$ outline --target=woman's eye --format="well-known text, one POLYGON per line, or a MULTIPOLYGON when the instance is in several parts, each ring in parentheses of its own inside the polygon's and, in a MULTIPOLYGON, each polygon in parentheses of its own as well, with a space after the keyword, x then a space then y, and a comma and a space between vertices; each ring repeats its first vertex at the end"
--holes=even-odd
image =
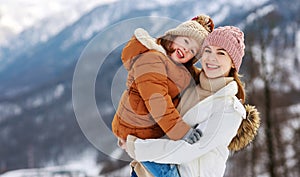
POLYGON ((195 51, 193 50, 191 50, 191 52, 194 56, 195 55, 195 51))
POLYGON ((208 53, 212 52, 211 51, 207 49, 205 50, 203 51, 207 53, 208 53))
POLYGON ((222 52, 218 52, 219 55, 224 55, 226 54, 222 52))

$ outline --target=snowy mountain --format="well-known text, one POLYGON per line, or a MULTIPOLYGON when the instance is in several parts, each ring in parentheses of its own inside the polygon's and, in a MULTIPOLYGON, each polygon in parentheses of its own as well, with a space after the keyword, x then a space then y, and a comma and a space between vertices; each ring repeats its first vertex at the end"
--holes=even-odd
POLYGON ((71 2, 64 0, 53 1, 49 2, 44 0, 27 2, 26 1, 18 0, 8 1, 0 0, 1 5, 0 10, 0 46, 9 46, 13 40, 10 38, 17 35, 30 28, 39 33, 34 36, 31 43, 37 42, 35 40, 46 41, 50 37, 56 34, 65 27, 70 24, 77 20, 80 16, 93 8, 102 4, 105 4, 114 2, 117 0, 92 0, 87 3, 81 0, 76 0, 71 2), (41 25, 45 23, 45 26, 41 25))
MULTIPOLYGON (((124 80, 126 76, 121 68, 120 52, 125 41, 129 39, 134 29, 140 26, 150 30, 151 34, 158 35, 168 28, 202 13, 206 13, 214 19, 216 26, 223 25, 237 25, 245 31, 246 40, 249 44, 246 53, 255 57, 262 53, 260 44, 262 37, 271 41, 275 39, 283 42, 279 54, 276 42, 267 43, 266 50, 267 65, 268 72, 274 76, 272 82, 274 90, 292 95, 292 91, 299 93, 300 89, 300 68, 299 64, 300 56, 300 36, 298 11, 300 3, 294 0, 292 8, 282 0, 250 0, 245 7, 244 2, 238 0, 232 1, 221 0, 215 1, 205 0, 201 1, 191 0, 166 2, 152 1, 145 2, 137 0, 114 1, 110 3, 95 5, 101 2, 95 1, 87 8, 88 4, 78 0, 73 2, 77 10, 69 12, 67 8, 54 15, 48 14, 45 18, 34 21, 34 25, 30 25, 18 32, 14 32, 13 37, 5 39, 4 44, 15 44, 13 45, 1 45, 0 54, 0 158, 0 168, 9 169, 24 168, 29 166, 29 159, 35 159, 30 163, 34 167, 41 167, 51 162, 57 165, 73 160, 88 148, 93 148, 81 130, 75 117, 72 96, 72 83, 76 65, 86 52, 95 62, 102 58, 106 59, 102 64, 95 82, 95 95, 99 112, 109 128, 120 93, 124 88, 124 80), (168 20, 169 24, 163 25, 164 19, 168 20), (266 27, 265 21, 269 21, 266 27), (277 64, 275 69, 274 60, 277 64)), ((250 86, 250 91, 262 89, 264 85, 262 78, 253 69, 257 63, 257 70, 261 67, 258 60, 254 62, 251 58, 246 58, 241 70, 249 75, 253 75, 250 86), (254 67, 248 67, 252 62, 254 67)), ((299 96, 294 96, 289 106, 299 103, 299 96)), ((99 161, 110 159, 104 154, 99 154, 99 161)), ((55 8, 61 9, 64 7, 54 3, 55 8)), ((86 83, 83 77, 81 85, 86 83)), ((112 147, 111 154, 116 153, 112 147)), ((99 136, 103 139, 107 138, 99 136)))
MULTIPOLYGON (((230 2, 221 2, 219 8, 210 1, 206 3, 210 3, 207 9, 200 4, 192 1, 182 2, 187 9, 193 9, 194 13, 190 11, 184 11, 179 14, 171 9, 181 9, 180 3, 171 4, 167 6, 156 1, 146 5, 142 2, 138 1, 122 1, 100 6, 95 9, 71 25, 56 25, 55 28, 59 26, 66 27, 60 33, 49 39, 44 42, 42 35, 52 36, 50 30, 53 30, 56 19, 55 17, 43 20, 39 23, 31 28, 25 30, 11 41, 16 41, 13 46, 9 46, 2 49, 2 54, 0 68, 0 73, 5 73, 0 75, 0 81, 5 84, 0 86, 0 91, 3 87, 8 86, 11 94, 18 91, 22 86, 30 87, 32 80, 36 81, 41 79, 32 78, 31 76, 37 76, 46 75, 49 80, 52 76, 59 73, 60 69, 67 67, 78 58, 82 49, 93 36, 105 27, 126 19, 143 16, 159 16, 166 17, 181 21, 186 20, 196 15, 193 14, 205 13, 210 14, 215 20, 216 24, 222 24, 219 22, 227 21, 226 17, 236 17, 230 21, 234 24, 242 23, 244 11, 251 11, 250 5, 246 8, 240 3, 234 1, 230 2), (15 77, 19 77, 21 74, 24 78, 19 81, 18 84, 9 82, 15 77), (40 69, 39 75, 30 74, 27 78, 27 72, 36 73, 32 68, 40 69), (55 58, 60 58, 64 56, 59 62, 54 62, 55 58), (240 11, 236 11, 233 9, 240 9, 240 11), (73 49, 77 46, 79 50, 73 49), (73 56, 73 51, 77 52, 73 56), (135 6, 129 5, 130 4, 135 4, 135 6), (42 61, 40 56, 43 57, 42 61), (10 86, 11 84, 16 86, 10 86), (44 59, 46 57, 49 59, 44 59)), ((251 4, 253 10, 257 6, 262 5, 264 1, 259 2, 253 1, 251 4)), ((62 18, 62 16, 58 16, 57 18, 62 18)))

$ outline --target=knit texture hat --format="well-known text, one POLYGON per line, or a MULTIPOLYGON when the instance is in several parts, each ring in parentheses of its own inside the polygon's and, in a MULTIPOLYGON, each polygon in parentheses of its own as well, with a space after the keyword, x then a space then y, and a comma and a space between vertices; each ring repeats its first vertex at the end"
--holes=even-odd
POLYGON ((237 71, 239 71, 239 69, 241 65, 244 54, 245 45, 244 42, 244 34, 239 28, 232 26, 223 26, 225 27, 220 27, 216 28, 213 32, 208 35, 204 42, 202 46, 202 53, 206 46, 216 46, 221 47, 226 50, 226 51, 229 55, 230 56, 237 71))
POLYGON ((182 23, 175 28, 169 30, 165 32, 165 35, 171 34, 172 35, 186 36, 191 37, 197 41, 201 47, 202 45, 204 40, 207 36, 213 29, 214 28, 214 24, 212 20, 209 16, 201 14, 202 15, 197 16, 190 20, 182 23))

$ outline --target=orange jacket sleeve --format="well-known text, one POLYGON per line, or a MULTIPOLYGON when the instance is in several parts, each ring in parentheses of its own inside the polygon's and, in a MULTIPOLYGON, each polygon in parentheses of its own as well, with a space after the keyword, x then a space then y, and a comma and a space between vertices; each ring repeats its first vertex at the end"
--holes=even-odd
POLYGON ((190 128, 190 126, 185 123, 177 110, 174 105, 171 97, 168 93, 168 83, 171 80, 168 80, 166 68, 164 61, 164 55, 160 55, 156 52, 147 52, 137 59, 132 69, 134 69, 134 76, 136 85, 139 92, 149 112, 153 118, 167 135, 171 139, 176 140, 180 139, 187 133, 190 128))

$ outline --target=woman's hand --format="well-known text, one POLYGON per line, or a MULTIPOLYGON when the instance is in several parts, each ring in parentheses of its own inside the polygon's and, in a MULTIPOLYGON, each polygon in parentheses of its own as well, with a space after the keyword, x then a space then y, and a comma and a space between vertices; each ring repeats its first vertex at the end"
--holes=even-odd
POLYGON ((134 158, 130 152, 129 153, 128 150, 126 140, 118 138, 118 145, 121 149, 125 150, 126 153, 127 151, 127 153, 130 157, 134 159, 134 158))
POLYGON ((130 157, 134 159, 134 158, 130 153, 129 151, 128 153, 127 143, 126 140, 118 138, 118 145, 121 149, 125 150, 126 153, 127 151, 127 153, 130 157))

